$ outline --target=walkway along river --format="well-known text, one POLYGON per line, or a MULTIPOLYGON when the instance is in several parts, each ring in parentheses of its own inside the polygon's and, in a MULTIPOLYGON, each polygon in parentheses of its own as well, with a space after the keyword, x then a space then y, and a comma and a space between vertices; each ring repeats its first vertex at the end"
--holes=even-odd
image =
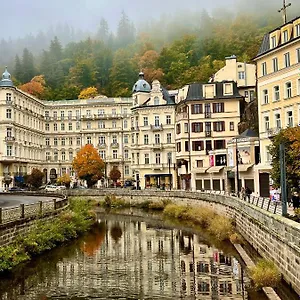
MULTIPOLYGON (((181 227, 170 226, 152 217, 142 217, 98 214, 97 224, 90 233, 68 245, 56 249, 17 269, 8 277, 0 278, 0 300, 65 299, 232 299, 248 299, 245 282, 249 282, 246 277, 238 255, 230 244, 223 244, 216 247, 199 234, 181 227)), ((265 299, 262 294, 254 294, 251 299, 265 299)))

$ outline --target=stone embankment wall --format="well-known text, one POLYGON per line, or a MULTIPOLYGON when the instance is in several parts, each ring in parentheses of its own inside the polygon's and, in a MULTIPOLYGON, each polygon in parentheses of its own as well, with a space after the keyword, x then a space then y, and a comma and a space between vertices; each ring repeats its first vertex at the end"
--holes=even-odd
POLYGON ((35 225, 37 221, 42 219, 46 221, 55 218, 60 212, 68 207, 68 201, 67 197, 54 195, 56 198, 52 200, 48 201, 38 201, 38 194, 37 197, 37 202, 29 205, 21 205, 17 207, 1 210, 0 235, 0 247, 7 245, 15 241, 16 238, 22 236, 35 225))
POLYGON ((217 194, 212 194, 196 192, 170 191, 171 192, 157 191, 150 191, 146 190, 138 191, 122 189, 114 189, 110 190, 93 190, 69 191, 69 195, 81 195, 85 197, 94 196, 102 198, 108 194, 115 194, 116 196, 132 202, 142 202, 147 200, 156 201, 164 199, 169 199, 174 202, 192 205, 204 205, 212 208, 219 213, 234 219, 236 223, 237 229, 243 236, 262 257, 273 260, 283 275, 284 279, 289 283, 296 292, 300 295, 300 224, 279 215, 273 214, 247 202, 234 197, 217 194))

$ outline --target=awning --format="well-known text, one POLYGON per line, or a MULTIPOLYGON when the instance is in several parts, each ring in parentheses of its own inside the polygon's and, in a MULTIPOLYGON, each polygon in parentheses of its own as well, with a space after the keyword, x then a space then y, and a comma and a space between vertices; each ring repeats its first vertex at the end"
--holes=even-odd
POLYGON ((215 167, 210 167, 207 171, 207 173, 218 173, 225 167, 223 166, 213 166, 215 167))
MULTIPOLYGON (((249 168, 250 168, 255 164, 239 164, 238 167, 238 171, 241 172, 247 172, 249 168)), ((235 172, 237 171, 237 167, 234 167, 233 171, 235 172)))
POLYGON ((200 173, 201 174, 206 173, 206 170, 208 170, 208 167, 199 167, 194 169, 194 173, 200 173))

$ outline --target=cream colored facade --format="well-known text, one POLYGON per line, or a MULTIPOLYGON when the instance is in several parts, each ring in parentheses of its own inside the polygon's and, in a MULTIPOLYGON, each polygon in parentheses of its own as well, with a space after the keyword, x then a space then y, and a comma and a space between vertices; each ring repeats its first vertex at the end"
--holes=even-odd
POLYGON ((155 80, 152 85, 151 91, 147 92, 143 91, 134 92, 133 97, 134 105, 132 109, 131 126, 132 131, 131 134, 132 164, 131 166, 135 175, 136 180, 141 188, 151 188, 172 189, 176 187, 176 179, 174 167, 175 163, 175 139, 174 135, 175 113, 175 99, 169 95, 169 93, 161 87, 159 81, 155 80))
POLYGON ((218 71, 213 77, 212 80, 215 82, 229 81, 233 81, 237 83, 238 88, 241 95, 245 97, 246 102, 253 101, 255 97, 256 85, 256 67, 254 64, 250 64, 243 62, 237 62, 237 56, 233 55, 225 58, 225 66, 218 71))
POLYGON ((268 191, 264 188, 268 182, 268 175, 271 169, 271 157, 268 149, 271 143, 270 138, 280 131, 281 128, 299 126, 300 122, 300 26, 300 18, 296 18, 288 23, 266 34, 263 40, 259 54, 255 59, 257 64, 258 90, 259 131, 261 143, 261 162, 256 169, 256 178, 257 190, 259 190, 261 195, 265 195, 268 191))
POLYGON ((197 190, 203 189, 228 190, 228 181, 226 168, 228 159, 227 146, 227 142, 238 135, 238 124, 240 121, 240 102, 244 100, 238 91, 237 84, 231 80, 227 82, 217 82, 204 84, 196 83, 188 86, 185 99, 178 103, 176 110, 175 139, 176 147, 176 157, 178 172, 178 188, 197 190))

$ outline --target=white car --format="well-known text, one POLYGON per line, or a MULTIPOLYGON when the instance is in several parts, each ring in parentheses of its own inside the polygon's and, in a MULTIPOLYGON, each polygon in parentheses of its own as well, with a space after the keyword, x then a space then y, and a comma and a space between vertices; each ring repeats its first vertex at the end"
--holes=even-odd
POLYGON ((52 192, 54 192, 58 190, 58 187, 54 185, 48 185, 45 187, 45 191, 52 192))

